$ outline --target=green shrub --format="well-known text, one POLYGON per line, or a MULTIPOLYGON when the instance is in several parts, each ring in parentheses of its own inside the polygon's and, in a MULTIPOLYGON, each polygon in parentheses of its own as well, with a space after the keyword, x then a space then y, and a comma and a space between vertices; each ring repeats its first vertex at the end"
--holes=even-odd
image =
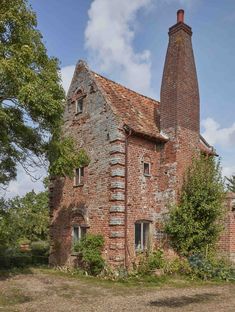
POLYGON ((205 280, 213 279, 226 280, 230 280, 234 279, 234 272, 231 266, 222 259, 217 259, 217 258, 213 256, 208 258, 206 258, 199 254, 189 256, 188 261, 192 270, 191 275, 192 277, 196 277, 205 280))
POLYGON ((213 157, 206 157, 202 156, 194 160, 186 173, 185 178, 181 192, 180 200, 177 206, 171 208, 168 219, 165 226, 165 231, 169 236, 171 245, 175 249, 177 253, 184 256, 188 256, 192 254, 202 253, 206 254, 209 251, 214 249, 219 238, 224 210, 223 202, 225 193, 221 171, 220 163, 216 161, 213 157))
POLYGON ((49 248, 49 243, 46 241, 36 241, 31 243, 32 262, 34 264, 48 264, 49 248))
POLYGON ((33 255, 48 256, 49 254, 49 243, 46 241, 36 241, 31 243, 31 251, 33 255))
POLYGON ((142 275, 146 275, 151 274, 154 270, 158 269, 162 269, 164 267, 165 259, 164 261, 163 251, 160 249, 157 250, 150 253, 144 254, 141 256, 139 260, 139 264, 137 269, 138 273, 142 275))
POLYGON ((96 275, 100 274, 104 267, 105 262, 103 258, 102 257, 102 251, 104 244, 104 240, 103 236, 100 235, 96 235, 88 234, 79 241, 74 247, 74 251, 78 253, 78 256, 81 267, 89 274, 92 275, 96 275))
POLYGON ((28 266, 32 264, 32 256, 30 252, 22 252, 17 248, 7 248, 4 253, 1 254, 0 259, 0 266, 3 268, 7 268, 20 267, 20 268, 28 266))
POLYGON ((177 256, 177 258, 166 260, 164 264, 164 272, 169 275, 177 274, 184 275, 190 275, 192 270, 189 263, 187 259, 183 258, 178 258, 177 256))

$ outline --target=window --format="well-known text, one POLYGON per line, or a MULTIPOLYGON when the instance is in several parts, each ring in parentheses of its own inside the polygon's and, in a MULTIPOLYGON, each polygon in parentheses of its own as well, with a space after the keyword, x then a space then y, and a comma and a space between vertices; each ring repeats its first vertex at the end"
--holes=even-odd
POLYGON ((75 103, 76 107, 76 114, 82 113, 83 111, 83 98, 79 98, 81 99, 77 99, 75 103))
POLYGON ((77 225, 73 225, 72 229, 72 233, 73 245, 74 245, 82 239, 80 238, 83 238, 86 234, 86 227, 77 225))
POLYGON ((140 221, 135 223, 135 247, 136 251, 143 251, 148 249, 149 247, 150 239, 149 234, 150 230, 150 223, 146 221, 140 221))
POLYGON ((150 163, 148 162, 144 162, 144 175, 146 176, 150 176, 150 163))
POLYGON ((80 167, 80 168, 75 169, 74 185, 75 186, 83 185, 84 179, 84 167, 80 167))

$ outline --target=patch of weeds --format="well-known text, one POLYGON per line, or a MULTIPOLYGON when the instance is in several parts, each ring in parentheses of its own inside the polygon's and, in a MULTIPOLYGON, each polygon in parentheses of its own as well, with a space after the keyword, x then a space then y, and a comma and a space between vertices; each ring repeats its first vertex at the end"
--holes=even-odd
POLYGON ((4 292, 0 293, 0 306, 9 306, 29 302, 33 299, 32 298, 24 294, 23 293, 20 289, 16 288, 12 288, 4 292))

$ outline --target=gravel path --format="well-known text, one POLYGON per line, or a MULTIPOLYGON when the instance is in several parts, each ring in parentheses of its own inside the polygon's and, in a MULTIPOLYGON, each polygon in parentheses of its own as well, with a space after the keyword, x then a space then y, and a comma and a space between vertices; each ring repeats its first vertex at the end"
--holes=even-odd
POLYGON ((148 288, 119 286, 115 284, 100 285, 96 282, 68 278, 45 273, 37 272, 33 274, 23 274, 4 279, 0 279, 0 311, 23 312, 75 312, 80 311, 89 312, 93 311, 98 312, 119 312, 124 311, 129 312, 153 311, 166 312, 171 311, 192 312, 235 312, 235 284, 225 284, 217 286, 203 286, 197 287, 175 288, 165 286, 161 288, 148 288))

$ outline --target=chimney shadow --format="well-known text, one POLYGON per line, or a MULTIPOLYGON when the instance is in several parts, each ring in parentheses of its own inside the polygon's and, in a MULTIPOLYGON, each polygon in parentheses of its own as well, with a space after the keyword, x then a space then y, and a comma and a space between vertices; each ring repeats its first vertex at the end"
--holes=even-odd
POLYGON ((218 294, 214 293, 203 293, 201 294, 197 294, 190 296, 188 296, 170 297, 153 301, 150 302, 149 305, 155 307, 159 307, 178 308, 187 306, 191 304, 200 304, 208 302, 213 300, 217 297, 218 299, 218 294))

